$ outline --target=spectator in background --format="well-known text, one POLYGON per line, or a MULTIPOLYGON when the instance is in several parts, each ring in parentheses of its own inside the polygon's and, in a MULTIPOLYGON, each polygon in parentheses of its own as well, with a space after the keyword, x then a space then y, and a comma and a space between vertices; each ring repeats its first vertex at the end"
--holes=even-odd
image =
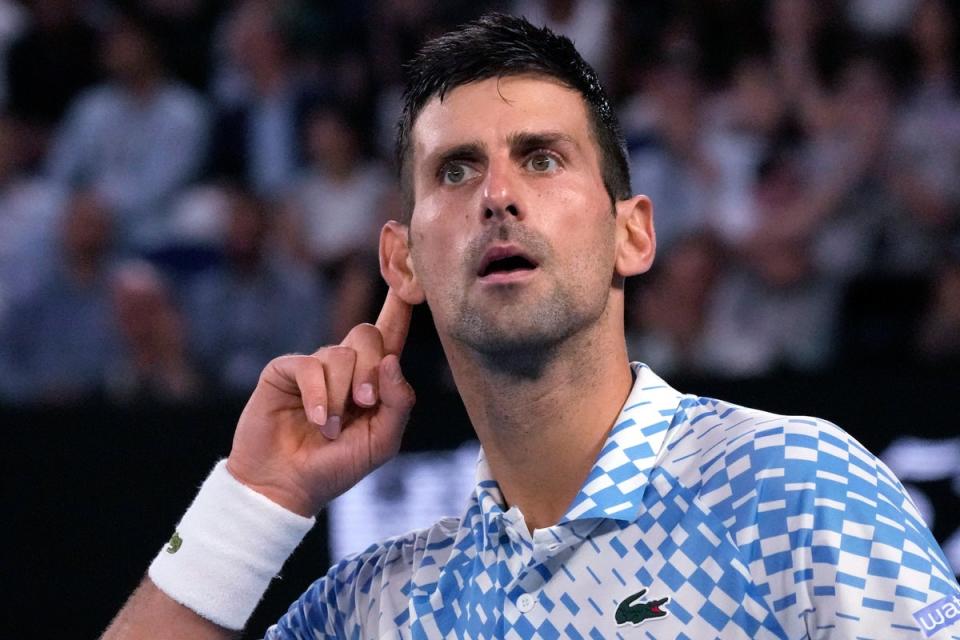
POLYGON ((14 403, 34 403, 69 404, 82 402, 100 393, 106 371, 116 354, 118 342, 112 319, 109 276, 111 257, 113 226, 111 214, 97 194, 91 191, 77 191, 70 198, 62 219, 57 260, 40 284, 17 300, 0 337, 0 396, 14 403))
POLYGON ((164 54, 165 61, 173 75, 197 90, 205 91, 208 86, 212 57, 211 53, 212 33, 223 4, 222 0, 138 0, 137 4, 151 26, 164 54))
POLYGON ((846 10, 847 19, 856 30, 868 38, 875 38, 893 37, 903 32, 920 0, 900 0, 881 2, 874 0, 847 0, 843 5, 846 10))
POLYGON ((630 153, 629 158, 633 192, 646 194, 656 203, 655 218, 658 246, 663 252, 681 238, 704 228, 709 191, 717 179, 717 169, 706 155, 701 153, 700 124, 704 88, 690 66, 692 62, 664 61, 651 71, 637 95, 629 102, 624 121, 630 153))
POLYGON ((63 193, 44 180, 27 174, 24 146, 27 131, 18 120, 8 115, 0 114, 0 324, 2 324, 7 306, 14 297, 36 285, 38 278, 53 259, 57 249, 53 240, 58 216, 63 209, 63 193))
POLYGON ((902 108, 896 128, 893 132, 896 164, 890 176, 894 192, 907 209, 909 223, 938 234, 955 224, 960 203, 960 182, 956 179, 960 171, 960 103, 957 92, 958 72, 956 61, 955 17, 942 0, 923 0, 916 9, 909 35, 912 50, 917 63, 916 80, 909 85, 909 93, 902 108))
POLYGON ((830 109, 829 100, 821 81, 822 75, 834 73, 837 63, 843 59, 852 38, 843 31, 843 13, 831 3, 812 3, 806 0, 771 0, 767 6, 765 19, 769 26, 770 56, 783 97, 801 124, 804 131, 811 135, 822 127, 830 109))
POLYGON ((652 71, 639 98, 632 101, 630 109, 638 113, 624 115, 625 122, 633 122, 633 130, 626 133, 631 142, 630 163, 633 192, 647 194, 656 205, 656 221, 659 246, 666 250, 678 239, 688 234, 704 231, 715 233, 726 243, 740 240, 753 220, 750 193, 758 152, 755 144, 749 139, 714 126, 705 115, 706 89, 688 52, 678 52, 676 58, 666 60, 652 71))
POLYGON ((309 352, 328 341, 326 311, 328 306, 324 289, 313 274, 284 262, 272 251, 273 227, 272 213, 265 201, 244 190, 229 190, 228 218, 224 242, 224 261, 221 267, 209 270, 198 276, 188 295, 188 308, 194 349, 212 380, 223 390, 232 394, 246 394, 255 384, 263 367, 271 358, 290 352, 309 352))
MULTIPOLYGON (((481 3, 470 0, 448 0, 442 3, 431 0, 379 0, 369 5, 369 12, 363 16, 366 28, 365 51, 369 77, 376 90, 371 116, 373 134, 370 139, 382 159, 392 159, 395 151, 395 127, 402 110, 402 65, 413 56, 426 38, 438 35, 458 24, 478 17, 487 11, 507 9, 510 0, 487 0, 481 3)), ((338 104, 347 104, 337 92, 338 104)))
POLYGON ((28 21, 27 11, 19 3, 12 0, 0 0, 0 108, 7 106, 9 89, 8 78, 6 72, 8 64, 8 54, 11 45, 24 30, 28 21))
POLYGON ((723 271, 724 255, 723 247, 712 235, 702 233, 683 237, 674 242, 670 250, 658 258, 659 265, 638 283, 639 290, 628 308, 628 349, 631 359, 642 361, 654 368, 673 374, 703 374, 705 369, 702 359, 704 327, 714 294, 715 284, 723 271))
POLYGON ((111 277, 112 310, 122 345, 106 372, 105 389, 108 399, 120 403, 180 403, 198 400, 202 387, 200 377, 188 353, 185 320, 174 302, 171 289, 159 271, 146 262, 127 262, 117 266, 111 277))
MULTIPOLYGON (((718 376, 741 377, 766 375, 781 369, 808 371, 824 367, 829 363, 835 335, 840 290, 834 280, 819 272, 813 262, 808 239, 800 237, 782 237, 773 242, 766 236, 754 236, 737 250, 736 257, 716 283, 701 339, 701 364, 705 372, 718 376)), ((761 220, 776 224, 807 195, 795 155, 789 151, 775 150, 761 166, 758 184, 754 192, 754 206, 761 220)))
POLYGON ((716 126, 724 130, 744 136, 761 149, 766 149, 786 126, 790 118, 790 106, 784 98, 784 88, 774 66, 768 58, 760 55, 754 55, 741 58, 733 69, 732 80, 726 91, 721 92, 715 103, 712 115, 716 126))
POLYGON ((391 183, 385 167, 364 157, 359 133, 346 114, 330 106, 315 110, 308 120, 306 136, 310 165, 299 177, 289 192, 286 209, 288 236, 293 252, 305 262, 329 275, 334 275, 348 261, 360 253, 375 249, 371 239, 379 229, 381 200, 391 183))
POLYGON ((940 266, 935 275, 931 303, 921 321, 918 339, 919 352, 923 361, 934 363, 960 363, 960 238, 954 242, 954 248, 940 266))
POLYGON ((100 69, 97 61, 98 37, 96 30, 85 21, 84 10, 85 4, 71 0, 33 0, 29 5, 31 18, 25 31, 15 40, 10 48, 6 73, 9 95, 8 106, 11 113, 22 120, 32 133, 30 137, 34 145, 29 156, 33 160, 40 158, 50 137, 69 106, 80 92, 100 80, 100 69))
POLYGON ((956 57, 956 29, 957 15, 944 0, 922 0, 917 7, 908 34, 910 44, 916 60, 916 82, 912 89, 914 99, 922 104, 928 103, 945 105, 950 110, 956 109, 958 73, 956 57))
POLYGON ((240 3, 226 19, 223 31, 223 45, 227 59, 226 78, 221 77, 220 112, 217 117, 213 148, 213 172, 218 175, 245 182, 261 197, 275 198, 287 189, 304 164, 301 144, 304 120, 317 99, 317 93, 301 75, 281 27, 274 5, 263 0, 247 0, 240 3))
POLYGON ((578 50, 587 62, 593 67, 600 79, 605 85, 609 83, 615 43, 611 36, 615 29, 614 14, 614 3, 609 0, 514 0, 511 13, 522 16, 536 26, 546 26, 555 32, 566 36, 575 42, 578 50))
POLYGON ((753 239, 754 244, 765 242, 769 245, 810 242, 813 261, 840 283, 868 274, 913 274, 928 268, 938 252, 937 229, 919 223, 911 208, 919 204, 911 189, 926 182, 920 174, 926 165, 913 165, 908 158, 919 153, 918 146, 932 141, 915 138, 906 143, 913 148, 912 154, 898 146, 898 126, 897 98, 889 73, 878 60, 870 56, 858 55, 847 61, 842 69, 836 90, 830 95, 828 113, 804 149, 803 179, 808 190, 805 197, 796 199, 777 216, 767 217, 753 239))
POLYGON ((118 15, 111 20, 104 34, 101 53, 110 80, 81 95, 73 104, 58 134, 49 159, 49 171, 54 180, 63 185, 85 184, 90 186, 116 214, 120 242, 125 250, 148 251, 161 247, 166 239, 166 208, 177 191, 196 177, 204 159, 207 139, 207 113, 200 95, 167 77, 161 62, 161 54, 146 24, 128 13, 118 15))
POLYGON ((286 241, 292 254, 331 285, 334 300, 329 313, 333 339, 341 339, 355 325, 366 320, 371 310, 370 299, 380 291, 379 265, 375 246, 370 242, 386 219, 383 213, 398 205, 389 174, 380 163, 365 156, 359 131, 345 112, 335 107, 327 106, 315 110, 309 119, 306 134, 310 165, 299 177, 287 196, 284 219, 286 241))

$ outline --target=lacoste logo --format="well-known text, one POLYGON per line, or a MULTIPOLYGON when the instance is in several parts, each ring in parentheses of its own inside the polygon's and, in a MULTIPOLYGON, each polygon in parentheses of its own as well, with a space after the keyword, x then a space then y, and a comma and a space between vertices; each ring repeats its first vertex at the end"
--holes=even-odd
POLYGON ((649 601, 633 603, 646 594, 647 589, 643 589, 638 592, 624 599, 619 605, 615 613, 615 619, 618 625, 623 625, 627 624, 638 625, 649 619, 657 619, 667 616, 670 612, 661 608, 670 601, 669 597, 649 601))
POLYGON ((914 619, 919 623, 926 637, 930 637, 940 630, 955 623, 960 620, 960 594, 953 594, 936 601, 918 611, 913 614, 914 619))
POLYGON ((168 545, 165 549, 166 552, 172 554, 176 553, 180 548, 182 544, 182 539, 177 531, 175 531, 169 541, 168 545))

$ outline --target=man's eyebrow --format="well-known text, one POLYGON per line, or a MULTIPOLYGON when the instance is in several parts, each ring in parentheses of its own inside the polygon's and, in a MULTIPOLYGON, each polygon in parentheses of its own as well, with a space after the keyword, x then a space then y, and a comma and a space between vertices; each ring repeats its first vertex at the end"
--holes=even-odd
POLYGON ((508 142, 511 148, 523 150, 527 150, 545 147, 549 148, 559 143, 566 143, 579 148, 577 141, 569 135, 565 133, 557 131, 544 131, 542 132, 517 132, 513 133, 508 136, 508 142))
POLYGON ((472 141, 437 150, 428 156, 428 165, 438 167, 448 162, 456 160, 475 160, 486 154, 485 145, 479 141, 472 141))

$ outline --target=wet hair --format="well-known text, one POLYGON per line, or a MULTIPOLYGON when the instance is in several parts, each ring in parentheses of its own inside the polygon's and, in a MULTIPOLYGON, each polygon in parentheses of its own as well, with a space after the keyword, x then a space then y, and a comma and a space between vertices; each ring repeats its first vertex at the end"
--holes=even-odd
POLYGON ((405 67, 406 77, 403 111, 397 128, 396 157, 401 187, 403 220, 409 222, 414 206, 411 135, 416 119, 427 102, 435 96, 442 100, 448 92, 462 85, 491 78, 529 74, 544 76, 578 92, 585 102, 592 133, 600 152, 601 171, 605 187, 612 201, 623 200, 631 196, 630 180, 625 141, 615 113, 594 71, 584 60, 569 39, 546 28, 535 27, 523 18, 499 13, 491 13, 427 42, 405 67))

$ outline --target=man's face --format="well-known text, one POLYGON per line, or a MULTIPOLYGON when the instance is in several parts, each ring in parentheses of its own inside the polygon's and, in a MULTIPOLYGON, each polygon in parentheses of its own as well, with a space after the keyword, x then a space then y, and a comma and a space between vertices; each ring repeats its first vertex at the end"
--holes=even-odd
POLYGON ((490 357, 546 349, 598 321, 606 310, 614 274, 616 218, 601 175, 599 151, 591 134, 586 108, 579 94, 548 79, 534 76, 513 76, 473 82, 450 91, 442 101, 434 97, 422 110, 413 129, 413 181, 415 204, 409 229, 413 269, 428 301, 439 333, 490 357))

